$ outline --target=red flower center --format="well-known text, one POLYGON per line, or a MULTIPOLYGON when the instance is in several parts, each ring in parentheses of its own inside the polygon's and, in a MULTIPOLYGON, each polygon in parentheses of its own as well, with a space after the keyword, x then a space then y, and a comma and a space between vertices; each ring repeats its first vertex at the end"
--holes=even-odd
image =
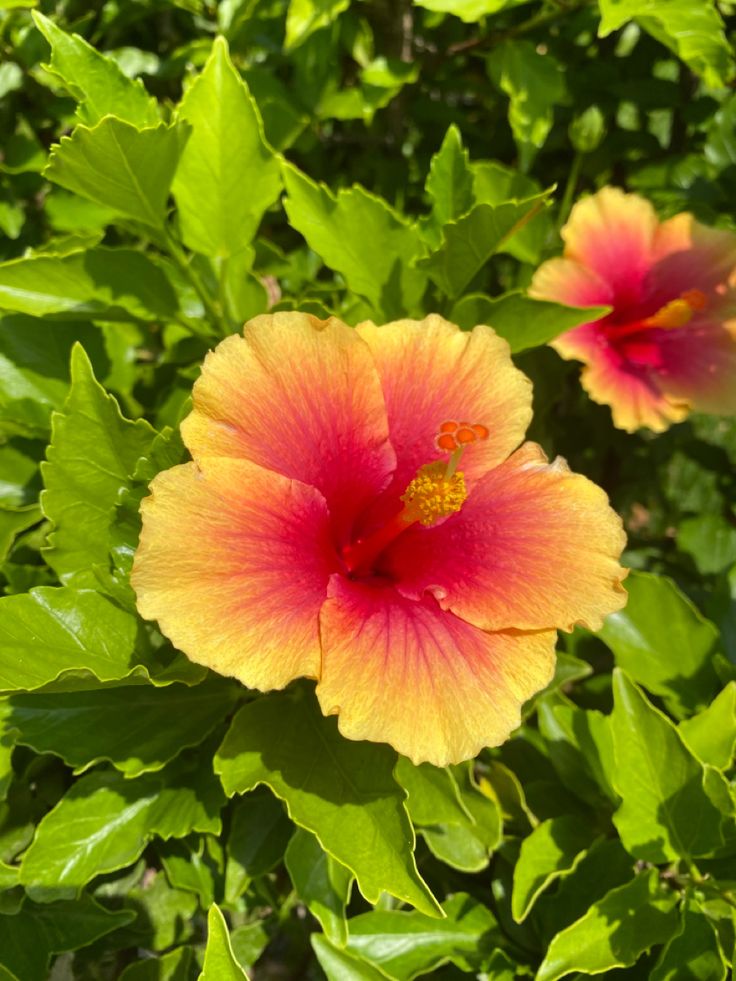
POLYGON ((399 535, 416 523, 429 527, 461 509, 467 497, 464 474, 457 469, 465 449, 471 444, 488 439, 489 429, 482 424, 450 421, 442 423, 435 438, 437 448, 451 454, 446 461, 438 460, 425 464, 419 469, 401 497, 404 507, 387 522, 371 534, 348 545, 342 550, 342 556, 349 573, 358 574, 368 572, 378 557, 399 535))

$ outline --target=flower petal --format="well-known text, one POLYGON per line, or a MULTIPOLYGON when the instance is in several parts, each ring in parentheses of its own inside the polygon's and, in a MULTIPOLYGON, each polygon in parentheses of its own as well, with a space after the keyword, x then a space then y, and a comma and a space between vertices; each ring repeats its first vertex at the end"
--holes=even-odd
POLYGON ((683 213, 663 222, 658 229, 655 239, 653 259, 655 263, 648 278, 648 293, 655 308, 687 290, 699 289, 707 295, 726 285, 736 266, 736 235, 729 231, 707 227, 699 223, 688 213, 683 213))
POLYGON ((315 489, 241 460, 207 458, 162 472, 152 482, 151 495, 142 502, 143 528, 131 578, 142 617, 158 620, 163 633, 192 660, 261 690, 280 688, 297 676, 317 677, 320 668, 319 613, 337 559, 330 535, 330 518, 324 498, 315 489))
POLYGON ((595 306, 610 305, 613 301, 613 291, 610 285, 594 271, 574 260, 566 258, 553 258, 543 263, 535 272, 528 292, 530 296, 572 306, 595 306))
POLYGON ((384 500, 395 502, 421 466, 440 455, 434 440, 441 424, 450 420, 481 424, 489 429, 489 439, 471 446, 462 462, 466 477, 472 481, 507 457, 521 441, 531 420, 531 382, 512 364, 508 344, 489 327, 479 325, 467 333, 436 315, 431 315, 422 321, 400 320, 381 327, 367 321, 356 328, 371 348, 382 383, 389 423, 390 438, 396 452, 397 465, 393 480, 384 500))
MULTIPOLYGON (((594 272, 574 260, 562 258, 554 258, 543 263, 534 274, 529 291, 529 296, 573 306, 611 305, 614 301, 613 289, 594 272)), ((598 326, 604 321, 600 320, 583 324, 556 337, 551 344, 563 358, 587 361, 590 350, 596 347, 599 334, 598 326)))
POLYGON ((388 440, 388 426, 380 382, 368 347, 353 330, 335 318, 323 321, 302 313, 279 313, 257 317, 246 324, 243 336, 230 336, 208 355, 193 391, 193 410, 182 425, 182 435, 195 460, 204 455, 242 458, 315 487, 324 495, 337 526, 346 533, 354 516, 387 485, 396 458, 388 440))
POLYGON ((486 633, 442 610, 430 596, 416 602, 402 597, 390 586, 378 580, 359 584, 335 575, 330 582, 329 597, 322 610, 323 672, 316 691, 325 714, 337 714, 340 731, 349 738, 387 742, 415 763, 430 762, 440 767, 474 757, 483 747, 502 743, 519 724, 521 704, 550 681, 554 667, 555 631, 486 633))
POLYGON ((689 406, 686 400, 665 394, 656 375, 650 367, 637 365, 623 360, 612 348, 601 348, 582 371, 581 384, 594 402, 610 406, 615 427, 631 433, 645 426, 654 432, 663 432, 673 423, 682 421, 688 414, 689 406))
POLYGON ((658 332, 659 365, 653 373, 659 385, 669 398, 688 403, 693 409, 716 414, 736 414, 736 334, 728 326, 701 320, 681 329, 658 332))
POLYGON ((625 543, 621 520, 609 506, 605 493, 587 478, 571 473, 562 459, 549 465, 543 452, 536 444, 527 443, 502 465, 489 473, 475 486, 462 510, 437 527, 427 529, 417 526, 406 531, 389 550, 381 568, 396 581, 399 591, 418 600, 426 591, 434 594, 441 606, 484 630, 572 628, 579 623, 598 630, 606 615, 622 607, 627 597, 620 583, 627 572, 617 563, 625 543))
POLYGON ((609 284, 613 292, 613 301, 619 310, 638 303, 642 296, 646 276, 651 266, 658 221, 655 211, 649 202, 635 194, 627 194, 615 187, 604 187, 600 191, 581 200, 573 208, 568 221, 561 233, 565 243, 564 256, 587 267, 609 284))

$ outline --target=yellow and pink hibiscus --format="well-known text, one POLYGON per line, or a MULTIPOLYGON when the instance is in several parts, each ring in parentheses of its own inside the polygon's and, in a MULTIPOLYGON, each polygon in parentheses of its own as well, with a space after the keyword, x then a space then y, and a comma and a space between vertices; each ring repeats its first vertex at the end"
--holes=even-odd
POLYGON ((581 382, 593 400, 611 406, 615 426, 631 432, 643 426, 659 433, 685 417, 691 409, 716 413, 736 413, 736 235, 703 226, 684 213, 660 223, 651 204, 641 197, 608 186, 576 204, 562 233, 565 245, 563 256, 544 263, 536 272, 529 292, 532 296, 578 306, 609 305, 614 309, 605 318, 579 326, 551 342, 562 357, 585 362, 581 382))
POLYGON ((556 631, 581 623, 594 629, 625 601, 619 557, 624 543, 622 526, 602 490, 558 461, 550 464, 536 444, 519 445, 531 418, 531 384, 511 363, 507 344, 485 325, 466 333, 439 317, 350 328, 335 318, 323 322, 300 312, 259 316, 209 354, 193 392, 193 409, 181 429, 194 461, 159 474, 142 506, 143 528, 132 574, 140 611, 193 660, 260 690, 279 689, 300 676, 317 679, 317 694, 324 714, 338 714, 339 728, 346 737, 387 742, 412 759, 442 765, 472 757, 484 746, 500 744, 519 723, 521 703, 547 684, 553 673, 556 631))

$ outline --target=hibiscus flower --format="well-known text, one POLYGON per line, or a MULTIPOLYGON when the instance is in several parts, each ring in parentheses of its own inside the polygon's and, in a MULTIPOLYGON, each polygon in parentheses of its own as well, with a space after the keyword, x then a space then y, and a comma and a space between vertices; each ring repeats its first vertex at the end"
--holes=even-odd
POLYGON ((519 723, 521 704, 548 683, 553 673, 556 631, 581 623, 593 629, 626 601, 618 559, 624 543, 622 526, 602 490, 558 460, 550 465, 538 445, 520 444, 531 417, 531 383, 512 365, 507 344, 485 325, 465 333, 438 316, 351 328, 334 318, 323 321, 299 312, 259 316, 208 354, 193 393, 193 408, 181 431, 194 460, 157 475, 142 506, 143 528, 132 577, 140 611, 193 660, 260 690, 281 688, 297 677, 317 679, 317 696, 325 714, 337 714, 340 731, 349 738, 387 742, 414 761, 443 765, 472 757, 484 746, 500 744, 519 723))
POLYGON ((593 400, 611 406, 615 426, 631 432, 643 426, 659 433, 686 416, 691 409, 716 413, 736 413, 736 295, 733 284, 736 271, 736 235, 702 226, 689 214, 681 214, 660 223, 651 204, 639 196, 608 186, 576 204, 563 231, 564 257, 545 262, 536 272, 529 292, 532 296, 578 306, 609 305, 614 309, 603 319, 581 325, 557 338, 552 344, 564 358, 585 362, 581 382, 593 400))

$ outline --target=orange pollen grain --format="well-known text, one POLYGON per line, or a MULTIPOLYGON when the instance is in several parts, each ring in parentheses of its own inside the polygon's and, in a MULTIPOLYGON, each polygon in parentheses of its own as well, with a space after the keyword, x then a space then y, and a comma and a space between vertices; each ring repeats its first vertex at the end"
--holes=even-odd
POLYGON ((451 452, 474 443, 487 440, 490 434, 488 427, 479 423, 471 423, 463 421, 457 422, 449 420, 441 423, 435 438, 435 444, 441 451, 451 452))
POLYGON ((439 449, 452 452, 456 447, 455 435, 448 433, 437 435, 436 444, 439 449))

